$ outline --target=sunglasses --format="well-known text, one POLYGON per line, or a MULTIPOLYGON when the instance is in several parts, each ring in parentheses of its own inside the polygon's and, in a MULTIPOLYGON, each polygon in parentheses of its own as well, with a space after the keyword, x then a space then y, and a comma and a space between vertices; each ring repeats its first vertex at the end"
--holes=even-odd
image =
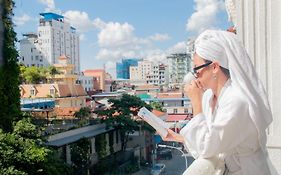
POLYGON ((198 79, 198 71, 197 73, 198 70, 208 66, 214 62, 209 62, 207 63, 206 63, 202 65, 198 66, 194 68, 193 67, 193 72, 192 72, 196 79, 197 77, 198 79))

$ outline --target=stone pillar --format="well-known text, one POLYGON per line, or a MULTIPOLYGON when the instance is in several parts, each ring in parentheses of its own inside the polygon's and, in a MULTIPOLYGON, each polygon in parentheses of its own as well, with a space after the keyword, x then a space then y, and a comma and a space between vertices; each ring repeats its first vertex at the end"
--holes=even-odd
POLYGON ((90 138, 91 146, 91 154, 95 154, 96 153, 95 144, 95 137, 91 139, 90 138))
POLYGON ((109 139, 109 134, 107 133, 105 133, 106 141, 106 150, 108 156, 110 153, 109 139))
POLYGON ((281 173, 281 99, 280 101, 281 93, 280 87, 281 89, 280 78, 277 77, 281 72, 281 7, 281 0, 246 0, 248 1, 240 0, 236 0, 237 10, 237 18, 238 23, 237 28, 237 33, 239 37, 244 44, 251 57, 257 72, 267 92, 273 115, 273 122, 267 131, 268 137, 267 147, 269 152, 269 156, 280 175, 281 173))
POLYGON ((71 152, 70 145, 66 145, 66 163, 70 165, 71 165, 72 161, 71 163, 71 152))

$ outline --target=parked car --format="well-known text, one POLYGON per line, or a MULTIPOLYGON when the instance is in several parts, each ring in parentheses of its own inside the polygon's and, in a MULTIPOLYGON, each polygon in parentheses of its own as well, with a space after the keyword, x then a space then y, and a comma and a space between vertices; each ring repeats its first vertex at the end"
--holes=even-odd
POLYGON ((165 171, 165 164, 158 163, 154 165, 151 170, 151 175, 160 175, 164 173, 165 171))
POLYGON ((157 153, 157 158, 158 160, 163 159, 168 160, 172 159, 172 151, 169 149, 165 149, 161 150, 158 150, 157 153))

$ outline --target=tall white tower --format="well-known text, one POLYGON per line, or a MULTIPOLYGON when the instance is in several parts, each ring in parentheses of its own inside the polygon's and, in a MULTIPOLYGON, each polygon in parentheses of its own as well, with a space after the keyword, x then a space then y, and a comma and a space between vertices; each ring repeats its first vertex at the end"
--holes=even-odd
POLYGON ((44 66, 52 65, 58 62, 58 58, 64 55, 70 58, 70 63, 75 65, 74 69, 74 73, 80 73, 80 64, 79 41, 79 36, 75 31, 77 30, 64 20, 64 16, 53 13, 40 13, 41 17, 39 21, 38 31, 37 36, 33 35, 25 35, 28 36, 20 41, 20 62, 21 62, 28 66, 44 66), (36 63, 32 63, 37 61, 39 60, 39 65, 36 63))

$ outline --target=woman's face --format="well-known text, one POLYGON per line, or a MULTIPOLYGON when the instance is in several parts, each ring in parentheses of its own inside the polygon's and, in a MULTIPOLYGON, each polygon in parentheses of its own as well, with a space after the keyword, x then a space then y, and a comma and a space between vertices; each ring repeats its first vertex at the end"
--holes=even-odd
MULTIPOLYGON (((212 78, 212 64, 209 65, 198 70, 197 71, 197 77, 199 78, 197 78, 201 83, 205 89, 207 89, 211 88, 212 84, 211 86, 211 81, 210 81, 212 78)), ((206 63, 203 58, 202 58, 198 55, 195 53, 193 57, 193 60, 194 68, 200 66, 204 64, 206 64, 206 63)))

